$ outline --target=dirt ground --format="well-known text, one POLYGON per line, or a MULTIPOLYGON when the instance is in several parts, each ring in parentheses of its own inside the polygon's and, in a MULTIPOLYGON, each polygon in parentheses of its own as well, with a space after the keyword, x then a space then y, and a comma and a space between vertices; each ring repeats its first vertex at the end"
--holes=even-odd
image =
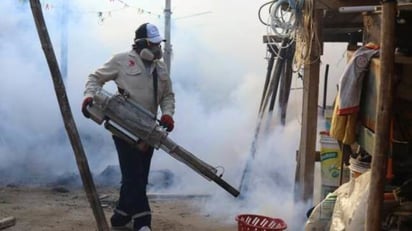
MULTIPOLYGON (((16 218, 16 224, 4 230, 9 231, 64 231, 68 230, 83 231, 97 230, 93 214, 85 194, 82 188, 75 189, 44 187, 6 186, 0 188, 0 220, 12 216, 16 218)), ((195 206, 196 202, 200 198, 192 197, 167 197, 159 195, 150 197, 150 201, 153 212, 152 229, 155 231, 161 231, 165 230, 172 231, 220 231, 237 230, 237 225, 235 220, 231 221, 221 221, 203 212, 195 206)), ((108 223, 112 212, 113 206, 118 195, 117 190, 110 188, 100 189, 99 187, 98 192, 108 223)))

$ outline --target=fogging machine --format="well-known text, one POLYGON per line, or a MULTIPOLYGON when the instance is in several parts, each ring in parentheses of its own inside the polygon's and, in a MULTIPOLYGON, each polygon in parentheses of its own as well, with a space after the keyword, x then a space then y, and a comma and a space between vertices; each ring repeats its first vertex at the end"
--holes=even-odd
POLYGON ((143 141, 157 149, 161 149, 175 158, 188 166, 208 180, 213 181, 235 197, 239 196, 239 191, 223 180, 221 176, 217 175, 217 169, 201 160, 187 150, 180 146, 168 137, 168 134, 163 127, 159 125, 154 115, 149 111, 120 94, 112 94, 102 88, 94 95, 92 104, 88 108, 91 119, 100 125, 104 122, 104 127, 110 131, 114 135, 119 137, 136 146, 139 142, 143 141))

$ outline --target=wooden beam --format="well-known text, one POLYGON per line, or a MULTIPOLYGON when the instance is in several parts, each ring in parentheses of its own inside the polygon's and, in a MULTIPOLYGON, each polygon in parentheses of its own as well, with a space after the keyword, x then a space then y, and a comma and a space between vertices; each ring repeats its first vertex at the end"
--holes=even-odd
POLYGON ((279 43, 283 41, 283 38, 280 37, 275 35, 264 35, 263 38, 263 43, 279 43))
POLYGON ((324 42, 342 42, 346 43, 357 42, 362 42, 363 36, 362 32, 354 32, 352 33, 344 32, 329 30, 328 31, 324 31, 323 35, 324 39, 324 42))
MULTIPOLYGON (((343 28, 328 28, 324 29, 322 34, 323 40, 323 42, 344 42, 348 43, 352 41, 361 42, 362 42, 363 37, 363 33, 360 31, 356 31, 356 29, 348 28, 347 29, 343 28)), ((263 36, 263 43, 270 43, 268 42, 274 43, 274 42, 278 43, 282 41, 282 38, 279 37, 274 35, 267 35, 263 36)))
POLYGON ((358 12, 356 13, 340 13, 339 11, 335 10, 329 10, 325 12, 324 17, 324 27, 327 28, 357 28, 362 29, 363 25, 363 18, 362 14, 358 12))
POLYGON ((365 230, 370 231, 381 230, 382 213, 383 203, 384 188, 386 180, 385 178, 389 148, 390 136, 390 124, 392 113, 393 85, 392 82, 394 75, 395 29, 396 7, 396 1, 383 1, 382 6, 381 45, 381 53, 380 55, 381 63, 380 67, 381 81, 378 87, 376 122, 376 137, 374 151, 372 156, 371 177, 369 192, 369 196, 365 230))
POLYGON ((348 6, 358 6, 375 5, 379 5, 381 1, 377 0, 319 0, 319 1, 316 5, 317 7, 315 8, 320 9, 338 9, 339 7, 348 6))
MULTIPOLYGON (((319 41, 319 37, 315 37, 311 42, 312 44, 310 54, 310 62, 304 65, 303 90, 302 120, 302 124, 300 140, 300 144, 297 163, 298 166, 296 179, 297 183, 295 190, 295 199, 303 201, 311 201, 313 198, 314 169, 315 161, 317 129, 318 103, 319 77, 321 46, 322 41, 319 41)), ((322 10, 315 10, 314 14, 313 29, 317 31, 316 35, 320 34, 322 15, 322 10)))
POLYGON ((58 64, 48 32, 46 24, 43 15, 41 5, 39 0, 30 0, 31 9, 39 37, 49 68, 53 82, 57 99, 59 104, 61 113, 66 130, 74 152, 78 167, 86 194, 96 219, 97 225, 99 231, 109 231, 109 227, 106 220, 105 215, 99 201, 91 173, 88 164, 86 156, 75 124, 68 99, 60 70, 58 64))

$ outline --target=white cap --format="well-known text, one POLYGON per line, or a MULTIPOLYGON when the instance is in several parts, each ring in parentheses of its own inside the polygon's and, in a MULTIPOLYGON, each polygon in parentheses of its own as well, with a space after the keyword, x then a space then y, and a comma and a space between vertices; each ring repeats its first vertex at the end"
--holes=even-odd
POLYGON ((153 43, 159 43, 163 41, 164 39, 161 37, 157 27, 155 25, 148 23, 147 25, 146 23, 147 36, 147 40, 153 43))
POLYGON ((145 23, 141 25, 140 25, 138 29, 135 32, 135 41, 139 39, 145 39, 153 43, 159 43, 165 40, 163 38, 160 34, 158 28, 154 25, 150 23, 145 23))

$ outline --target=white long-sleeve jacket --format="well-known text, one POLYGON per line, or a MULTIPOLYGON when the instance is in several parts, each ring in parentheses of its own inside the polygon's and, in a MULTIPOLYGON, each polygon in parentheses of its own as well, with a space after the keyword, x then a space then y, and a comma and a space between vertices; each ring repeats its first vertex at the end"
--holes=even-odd
POLYGON ((158 105, 161 108, 162 114, 167 114, 173 116, 175 109, 175 99, 171 81, 165 63, 161 61, 154 61, 150 68, 150 72, 147 71, 145 66, 139 55, 133 50, 132 51, 116 54, 107 62, 93 73, 89 75, 85 86, 84 97, 93 97, 96 92, 103 87, 106 82, 113 80, 120 89, 123 89, 130 99, 140 105, 154 114, 157 114, 158 105), (155 105, 153 79, 153 71, 155 67, 156 69, 158 77, 157 98, 157 105, 155 105))

